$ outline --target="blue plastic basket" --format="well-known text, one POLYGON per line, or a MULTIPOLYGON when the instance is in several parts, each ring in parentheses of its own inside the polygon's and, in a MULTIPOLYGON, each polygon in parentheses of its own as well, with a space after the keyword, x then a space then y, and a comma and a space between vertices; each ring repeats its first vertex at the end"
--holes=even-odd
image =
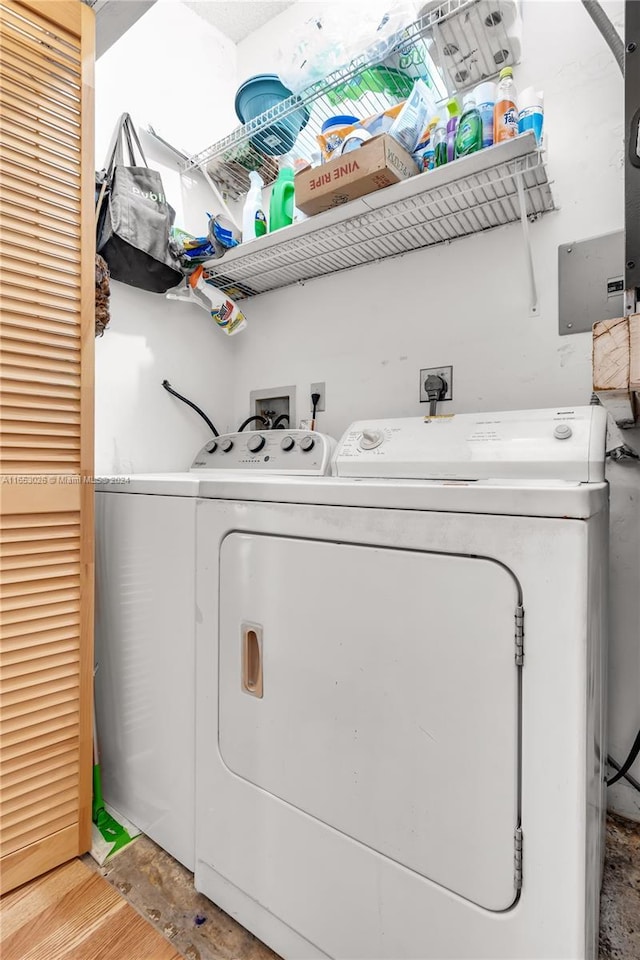
MULTIPOLYGON (((247 123, 292 96, 292 92, 273 74, 262 74, 249 78, 238 89, 235 99, 235 111, 242 123, 247 123)), ((281 156, 291 150, 300 132, 309 120, 309 111, 301 105, 301 108, 278 120, 258 132, 250 140, 262 153, 273 156, 281 156)))

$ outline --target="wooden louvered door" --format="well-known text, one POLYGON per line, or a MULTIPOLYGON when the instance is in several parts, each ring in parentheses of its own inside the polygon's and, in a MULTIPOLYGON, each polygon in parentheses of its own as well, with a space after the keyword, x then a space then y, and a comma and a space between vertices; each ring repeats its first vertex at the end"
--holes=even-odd
POLYGON ((0 845, 2 893, 89 849, 91 822, 93 603, 93 485, 94 224, 93 101, 94 15, 80 0, 0 0, 0 472, 0 845))

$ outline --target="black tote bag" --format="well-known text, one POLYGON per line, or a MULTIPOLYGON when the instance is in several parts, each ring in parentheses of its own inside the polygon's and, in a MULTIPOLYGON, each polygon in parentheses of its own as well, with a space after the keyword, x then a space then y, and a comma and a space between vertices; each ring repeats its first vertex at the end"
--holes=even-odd
POLYGON ((149 168, 130 116, 124 113, 117 124, 105 169, 97 178, 96 241, 97 250, 108 264, 111 278, 148 291, 162 293, 181 282, 183 274, 169 247, 169 237, 175 214, 166 200, 160 174, 149 168), (126 140, 130 164, 124 164, 123 140, 126 140), (143 165, 136 165, 134 142, 139 152, 143 165))

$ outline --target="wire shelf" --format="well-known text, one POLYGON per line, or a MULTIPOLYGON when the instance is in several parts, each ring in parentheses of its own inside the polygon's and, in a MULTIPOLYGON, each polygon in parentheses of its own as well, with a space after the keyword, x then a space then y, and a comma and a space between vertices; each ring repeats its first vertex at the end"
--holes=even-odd
POLYGON ((512 140, 486 149, 429 172, 424 173, 236 248, 222 258, 205 265, 207 278, 234 299, 246 298, 289 285, 487 230, 519 220, 522 212, 519 202, 518 187, 522 187, 526 204, 526 217, 533 219, 556 208, 546 168, 532 131, 512 140))
POLYGON ((399 34, 401 38, 381 59, 375 46, 319 82, 288 98, 232 132, 226 137, 192 157, 185 164, 183 169, 204 168, 226 197, 235 200, 248 191, 250 170, 258 170, 267 186, 274 181, 278 172, 278 156, 287 153, 307 162, 317 161, 319 150, 317 139, 324 121, 338 114, 348 114, 363 120, 402 102, 409 94, 416 79, 423 78, 431 88, 436 100, 440 101, 497 74, 502 67, 517 62, 520 54, 516 23, 507 19, 500 11, 517 9, 501 0, 441 0, 425 4, 422 16, 399 34))

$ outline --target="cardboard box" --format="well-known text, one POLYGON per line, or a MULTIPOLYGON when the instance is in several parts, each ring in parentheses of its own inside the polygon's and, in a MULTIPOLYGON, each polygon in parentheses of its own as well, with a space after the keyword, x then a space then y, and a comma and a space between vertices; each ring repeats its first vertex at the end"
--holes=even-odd
POLYGON ((295 176, 295 206, 308 215, 313 215, 340 205, 416 175, 419 171, 411 156, 387 133, 367 141, 357 149, 317 167, 302 170, 295 176))

